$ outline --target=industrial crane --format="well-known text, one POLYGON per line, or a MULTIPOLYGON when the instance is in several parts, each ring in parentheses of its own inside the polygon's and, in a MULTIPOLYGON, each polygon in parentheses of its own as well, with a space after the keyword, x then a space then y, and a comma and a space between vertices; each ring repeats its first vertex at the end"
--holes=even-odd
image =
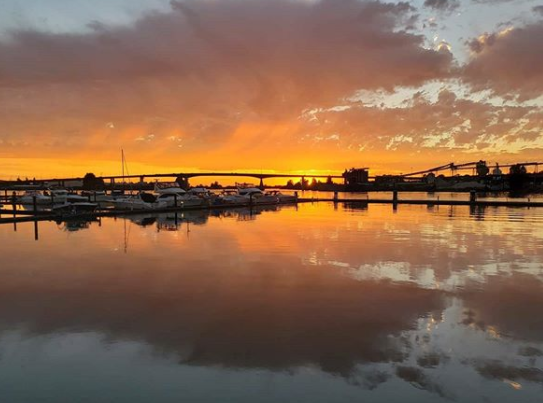
POLYGON ((481 160, 476 162, 472 162, 460 164, 451 163, 421 171, 412 172, 407 174, 401 175, 403 177, 410 177, 414 176, 421 175, 438 172, 444 170, 448 170, 455 171, 461 169, 471 169, 469 168, 476 169, 479 163, 481 165, 481 160))
MULTIPOLYGON (((474 174, 477 173, 483 176, 488 173, 488 169, 485 161, 480 160, 482 161, 478 161, 460 164, 451 163, 444 165, 432 168, 425 170, 413 172, 407 174, 399 175, 405 178, 432 173, 434 173, 445 170, 450 170, 454 172, 461 169, 474 169, 474 174)), ((525 166, 523 167, 531 166, 535 166, 535 173, 539 172, 538 171, 538 166, 543 164, 543 162, 523 162, 525 163, 505 164, 501 165, 497 164, 498 167, 525 166)))

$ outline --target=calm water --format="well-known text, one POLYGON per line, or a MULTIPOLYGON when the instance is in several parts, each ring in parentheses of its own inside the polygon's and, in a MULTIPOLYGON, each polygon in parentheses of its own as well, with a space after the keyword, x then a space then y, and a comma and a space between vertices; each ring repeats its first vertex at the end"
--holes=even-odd
POLYGON ((389 205, 337 205, 322 203, 255 211, 235 210, 219 213, 194 212, 182 215, 136 216, 85 223, 39 223, 39 241, 34 240, 34 224, 0 225, 0 402, 16 402, 371 402, 536 402, 543 394, 543 210, 494 208, 482 210, 458 207, 399 206, 395 213, 389 205))

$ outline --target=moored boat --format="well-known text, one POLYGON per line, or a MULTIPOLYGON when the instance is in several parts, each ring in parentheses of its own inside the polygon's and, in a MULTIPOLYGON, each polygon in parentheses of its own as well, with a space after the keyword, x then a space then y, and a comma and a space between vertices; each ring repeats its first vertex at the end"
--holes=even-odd
POLYGON ((42 191, 38 190, 34 190, 26 191, 23 195, 16 198, 16 201, 20 204, 26 205, 30 205, 34 204, 34 199, 37 205, 47 205, 65 203, 67 199, 68 191, 61 189, 56 189, 52 190, 46 190, 42 191))
POLYGON ((250 187, 248 188, 238 188, 238 192, 241 196, 245 197, 250 204, 276 204, 280 201, 276 195, 269 194, 265 194, 261 189, 254 187, 250 187))
POLYGON ((166 207, 202 207, 208 204, 208 200, 193 193, 190 193, 181 188, 177 182, 169 182, 161 183, 157 182, 155 185, 155 191, 158 195, 157 200, 166 203, 166 207))
POLYGON ((270 191, 266 194, 277 197, 279 203, 296 203, 298 199, 296 195, 284 194, 279 191, 270 191))
POLYGON ((159 209, 163 208, 168 207, 166 201, 159 201, 156 196, 148 193, 141 193, 137 195, 121 197, 111 200, 110 202, 115 209, 130 210, 148 210, 159 209))
POLYGON ((90 213, 95 211, 98 206, 96 203, 84 202, 80 202, 68 203, 68 202, 51 208, 52 213, 63 214, 75 214, 90 213))

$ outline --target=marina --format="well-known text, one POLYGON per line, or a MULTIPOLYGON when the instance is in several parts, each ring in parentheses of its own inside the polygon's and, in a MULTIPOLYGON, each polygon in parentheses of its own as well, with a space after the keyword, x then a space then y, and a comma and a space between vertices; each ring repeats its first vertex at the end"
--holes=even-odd
POLYGON ((157 196, 149 195, 151 202, 145 202, 139 193, 135 195, 120 195, 113 199, 105 193, 100 193, 101 200, 97 202, 97 192, 87 192, 86 196, 70 195, 75 198, 75 203, 58 205, 66 199, 58 200, 57 204, 52 204, 48 196, 44 196, 49 202, 42 201, 34 203, 33 199, 28 196, 11 196, 0 198, 4 205, 0 210, 0 223, 10 223, 18 221, 51 220, 66 217, 101 217, 139 213, 143 210, 156 213, 177 211, 252 207, 260 205, 271 205, 326 202, 339 203, 389 204, 395 207, 399 205, 417 205, 470 206, 475 208, 496 207, 523 208, 543 208, 543 198, 531 196, 513 198, 501 197, 487 199, 486 193, 479 197, 473 192, 464 194, 470 195, 468 200, 451 197, 436 197, 433 192, 429 198, 427 193, 409 193, 411 197, 401 198, 402 192, 390 192, 391 198, 372 197, 370 193, 364 193, 355 198, 351 197, 352 193, 340 197, 337 191, 331 198, 319 194, 306 197, 303 193, 300 197, 298 193, 286 194, 276 191, 264 192, 257 188, 250 188, 244 191, 227 191, 217 194, 203 188, 196 188, 195 192, 187 192, 179 188, 177 184, 158 192, 157 196), (32 201, 21 208, 21 202, 32 201), (418 195, 414 199, 413 194, 418 195))

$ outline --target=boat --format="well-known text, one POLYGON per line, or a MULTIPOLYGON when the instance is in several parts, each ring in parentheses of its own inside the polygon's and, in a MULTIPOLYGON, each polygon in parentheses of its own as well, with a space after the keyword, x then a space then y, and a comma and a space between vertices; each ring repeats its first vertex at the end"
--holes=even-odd
POLYGON ((111 205, 116 209, 129 210, 151 210, 164 208, 168 207, 166 200, 158 200, 156 196, 148 193, 139 193, 138 195, 121 197, 114 199, 110 200, 111 205))
POLYGON ((114 192, 112 192, 112 195, 106 195, 108 194, 104 191, 91 191, 85 190, 81 192, 81 196, 86 198, 86 200, 93 202, 105 202, 109 200, 114 197, 114 192))
POLYGON ((279 203, 296 203, 298 199, 296 195, 294 195, 284 194, 279 191, 270 191, 265 194, 271 195, 277 197, 279 203))
POLYGON ((161 183, 157 182, 155 185, 155 193, 157 193, 157 201, 165 202, 167 207, 201 207, 208 204, 208 200, 192 193, 187 192, 179 186, 179 184, 175 182, 165 182, 161 183))
POLYGON ((67 202, 57 206, 53 206, 51 210, 53 213, 60 214, 77 214, 90 213, 95 211, 99 204, 87 202, 77 202, 71 203, 67 202))
POLYGON ((81 203, 90 202, 89 198, 84 196, 73 193, 68 193, 66 196, 66 202, 69 203, 81 203))
POLYGON ((268 194, 264 193, 261 189, 254 187, 249 187, 247 188, 238 188, 239 195, 245 197, 250 204, 276 204, 280 201, 276 195, 268 194))
POLYGON ((217 195, 212 192, 209 190, 203 187, 194 187, 196 188, 191 188, 187 193, 190 195, 196 196, 204 199, 212 201, 217 198, 217 195))
POLYGON ((68 191, 61 189, 56 189, 54 190, 46 190, 42 191, 38 190, 33 190, 27 191, 21 196, 17 197, 17 203, 25 205, 30 205, 34 204, 34 199, 37 205, 46 205, 66 203, 67 199, 68 191))
POLYGON ((216 199, 216 204, 235 205, 246 205, 249 201, 247 197, 239 194, 238 190, 226 190, 216 199))

